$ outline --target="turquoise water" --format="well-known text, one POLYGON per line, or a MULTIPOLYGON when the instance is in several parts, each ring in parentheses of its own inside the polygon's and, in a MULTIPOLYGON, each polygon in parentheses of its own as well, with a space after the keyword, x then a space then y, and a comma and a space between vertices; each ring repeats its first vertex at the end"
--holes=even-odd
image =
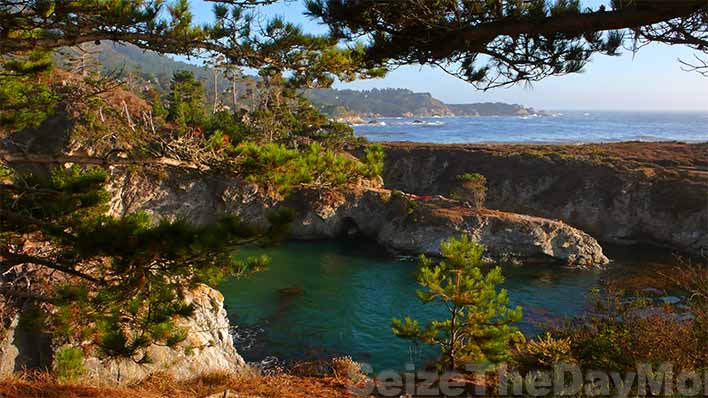
MULTIPOLYGON (((272 249, 248 249, 240 253, 249 255, 267 253, 273 261, 269 270, 244 279, 227 281, 221 287, 230 319, 238 327, 235 333, 237 348, 248 361, 261 361, 268 357, 276 357, 282 361, 349 355, 358 361, 370 364, 375 369, 402 369, 407 361, 412 360, 421 365, 434 358, 434 351, 416 351, 414 346, 391 335, 391 318, 408 315, 420 320, 430 320, 444 315, 443 309, 432 304, 421 305, 415 296, 417 264, 412 260, 393 257, 374 244, 364 241, 320 241, 316 242, 291 242, 272 249)), ((581 313, 587 307, 589 290, 604 282, 639 274, 651 276, 666 262, 655 263, 656 256, 644 250, 634 250, 631 255, 621 252, 608 255, 622 258, 605 269, 579 270, 548 264, 504 267, 507 288, 514 305, 523 305, 525 319, 517 326, 529 336, 539 332, 539 323, 581 313), (638 254, 647 258, 637 258, 638 254)))

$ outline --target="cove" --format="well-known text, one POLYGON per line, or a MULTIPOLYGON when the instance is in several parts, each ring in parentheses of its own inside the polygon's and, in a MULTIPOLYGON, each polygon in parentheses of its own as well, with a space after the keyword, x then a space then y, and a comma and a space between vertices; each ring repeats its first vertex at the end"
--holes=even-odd
MULTIPOLYGON (((371 365, 374 370, 403 369, 406 363, 413 361, 420 367, 435 357, 435 348, 421 349, 391 335, 391 318, 409 316, 422 321, 443 318, 446 310, 433 304, 421 305, 416 298, 417 260, 392 256, 372 242, 359 240, 332 240, 328 241, 288 242, 272 249, 247 248, 240 251, 239 256, 266 254, 271 257, 272 263, 268 270, 239 280, 227 280, 220 286, 231 323, 237 326, 234 335, 237 348, 247 361, 257 362, 274 356, 282 361, 314 359, 348 355, 357 361, 371 365)), ((528 264, 503 267, 506 281, 503 287, 508 289, 513 305, 522 305, 525 317, 517 326, 529 337, 540 332, 539 323, 557 321, 563 318, 581 314, 590 305, 590 290, 610 282, 629 288, 655 287, 654 282, 676 262, 668 253, 642 248, 606 248, 607 253, 614 261, 607 267, 586 270, 566 268, 556 264, 528 264)))

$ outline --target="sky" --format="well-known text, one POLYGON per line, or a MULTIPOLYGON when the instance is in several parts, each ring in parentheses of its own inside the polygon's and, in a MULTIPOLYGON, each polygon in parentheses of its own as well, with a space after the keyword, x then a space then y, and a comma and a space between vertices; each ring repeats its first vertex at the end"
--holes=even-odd
MULTIPOLYGON (((430 92, 434 97, 448 103, 497 102, 517 103, 543 110, 587 110, 708 111, 708 79, 697 73, 684 72, 678 59, 692 60, 694 52, 685 47, 653 44, 634 54, 627 51, 617 58, 595 54, 583 73, 556 77, 549 77, 528 87, 519 86, 482 91, 436 68, 427 66, 413 65, 399 68, 381 79, 361 80, 351 83, 338 83, 333 87, 342 89, 405 88, 418 92, 430 92)), ((314 33, 326 33, 326 27, 304 16, 301 2, 295 0, 266 8, 265 16, 281 16, 302 26, 303 30, 314 33)), ((211 17, 211 5, 201 0, 192 0, 193 9, 198 21, 209 21, 211 17)), ((586 0, 582 5, 596 8, 608 1, 586 0)))

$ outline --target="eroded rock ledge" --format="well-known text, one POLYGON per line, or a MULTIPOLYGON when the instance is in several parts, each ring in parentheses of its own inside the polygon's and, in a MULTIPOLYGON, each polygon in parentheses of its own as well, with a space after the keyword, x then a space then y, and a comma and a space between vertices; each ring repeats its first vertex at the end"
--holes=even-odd
POLYGON ((708 249, 708 143, 690 144, 675 142, 630 142, 607 144, 561 145, 457 145, 392 142, 383 144, 386 158, 383 176, 387 188, 423 195, 447 195, 457 184, 456 176, 466 173, 480 173, 488 179, 487 206, 496 209, 561 220, 586 232, 603 242, 619 244, 646 244, 666 247, 688 253, 705 253, 708 249))
POLYGON ((280 200, 262 194, 256 185, 247 183, 233 176, 165 166, 157 170, 137 170, 124 167, 111 167, 111 214, 122 215, 137 211, 146 211, 158 217, 181 218, 196 224, 210 223, 227 214, 236 215, 249 222, 267 227, 267 215, 274 209, 285 207, 295 210, 297 215, 291 229, 292 238, 301 239, 332 238, 354 232, 375 240, 389 249, 409 253, 439 254, 439 245, 444 239, 465 234, 479 240, 492 255, 528 258, 552 258, 568 264, 583 265, 603 264, 608 262, 596 240, 585 233, 562 222, 510 213, 487 210, 475 211, 443 198, 414 198, 408 195, 374 186, 350 187, 342 192, 317 189, 301 189, 294 192, 286 199, 280 200))

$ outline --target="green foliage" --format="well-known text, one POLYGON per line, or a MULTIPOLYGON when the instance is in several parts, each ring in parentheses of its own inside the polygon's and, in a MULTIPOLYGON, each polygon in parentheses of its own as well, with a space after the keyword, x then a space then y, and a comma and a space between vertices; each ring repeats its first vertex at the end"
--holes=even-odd
POLYGON ((200 127, 204 125, 206 121, 206 112, 204 106, 204 90, 201 82, 197 81, 192 73, 187 71, 177 71, 173 75, 168 98, 168 107, 167 120, 175 122, 179 126, 183 128, 187 127, 192 128, 200 127))
POLYGON ((261 142, 275 142, 287 144, 297 143, 302 140, 309 142, 315 141, 321 143, 327 147, 335 148, 352 141, 354 137, 353 130, 347 125, 331 121, 306 99, 278 79, 271 79, 268 84, 268 91, 260 106, 248 115, 250 120, 248 127, 250 131, 249 139, 261 142))
POLYGON ((354 158, 337 154, 333 151, 324 148, 318 143, 312 144, 301 150, 289 149, 281 144, 268 144, 260 145, 250 142, 245 142, 229 150, 231 154, 238 162, 238 172, 250 181, 269 188, 280 194, 288 194, 295 186, 305 185, 338 188, 362 178, 367 178, 380 167, 376 160, 380 158, 375 149, 371 157, 373 163, 362 163, 354 158))
POLYGON ((210 140, 212 135, 220 135, 221 141, 214 139, 213 144, 217 144, 221 145, 232 142, 237 143, 243 140, 248 133, 246 126, 236 117, 238 116, 227 110, 222 110, 213 114, 209 119, 205 130, 210 140))
POLYGON ((599 324, 596 332, 584 339, 576 339, 574 342, 574 353, 580 363, 590 369, 625 369, 633 365, 625 354, 622 348, 623 344, 629 340, 629 332, 624 325, 612 322, 603 326, 599 324))
POLYGON ((53 93, 48 84, 48 73, 51 68, 51 53, 36 51, 22 57, 17 57, 4 62, 0 68, 0 123, 1 129, 11 132, 18 131, 32 127, 36 128, 40 125, 53 113, 58 102, 57 96, 53 93))
POLYGON ((437 345, 441 350, 441 358, 439 364, 442 368, 456 369, 468 363, 486 361, 494 363, 509 359, 513 344, 523 341, 523 335, 511 324, 521 319, 522 311, 520 307, 510 309, 507 293, 504 289, 497 291, 496 286, 504 281, 500 267, 495 267, 485 274, 482 270, 483 247, 464 236, 460 239, 451 239, 440 244, 443 260, 437 263, 423 256, 419 259, 421 268, 418 277, 418 283, 426 289, 417 291, 420 301, 425 304, 434 303, 445 306, 449 313, 449 319, 433 321, 424 328, 410 318, 394 319, 392 324, 394 335, 418 343, 437 345))
POLYGON ((445 71, 469 82, 481 89, 536 82, 547 77, 581 72, 593 54, 617 55, 626 38, 631 36, 635 42, 653 41, 671 43, 680 42, 705 53, 705 30, 689 21, 705 20, 708 7, 703 0, 692 0, 677 2, 637 1, 614 1, 612 9, 583 7, 580 0, 496 0, 474 1, 408 0, 395 1, 307 0, 308 13, 327 23, 334 37, 344 40, 366 42, 361 59, 368 67, 387 67, 404 64, 426 64, 444 67, 445 71), (686 26, 680 34, 659 28, 673 19, 686 26), (639 20, 629 16, 646 12, 639 20), (582 21, 594 21, 591 27, 585 26, 582 21), (635 31, 634 26, 644 26, 645 30, 635 31))
POLYGON ((0 37, 0 47, 3 53, 15 54, 23 51, 75 46, 88 42, 112 41, 134 44, 142 49, 206 59, 220 57, 225 64, 256 69, 268 69, 287 76, 292 85, 311 87, 329 85, 337 78, 343 81, 350 81, 358 77, 381 76, 380 68, 371 68, 362 62, 362 46, 340 47, 337 39, 328 36, 305 33, 297 26, 278 17, 268 20, 257 18, 252 8, 272 1, 248 1, 214 0, 212 20, 197 25, 188 0, 177 0, 170 2, 159 0, 121 1, 114 0, 42 1, 23 2, 21 8, 15 0, 0 0, 0 18, 3 22, 3 33, 0 37))
POLYGON ((482 208, 486 200, 487 190, 487 179, 479 173, 466 173, 457 177, 457 181, 460 182, 460 187, 453 191, 453 196, 466 201, 472 207, 478 209, 482 208))
POLYGON ((522 372, 541 369, 552 369, 554 365, 562 363, 571 363, 575 362, 572 351, 572 342, 571 338, 555 338, 552 334, 547 332, 543 337, 539 337, 529 341, 524 350, 522 350, 517 354, 515 359, 522 372))
MULTIPOLYGON (((141 361, 149 361, 147 357, 140 355, 142 349, 152 344, 173 346, 185 340, 185 331, 176 326, 176 320, 190 315, 194 309, 184 301, 184 294, 199 283, 217 284, 225 277, 239 277, 264 269, 269 259, 261 257, 240 261, 233 256, 234 247, 242 242, 257 240, 262 233, 237 219, 228 217, 210 226, 195 227, 183 221, 163 221, 154 225, 146 214, 138 213, 119 218, 104 215, 108 197, 103 187, 107 179, 105 171, 97 168, 82 170, 76 166, 69 169, 55 171, 49 179, 35 178, 16 178, 10 188, 0 193, 0 206, 3 210, 2 229, 9 232, 2 236, 3 247, 19 247, 25 233, 33 233, 36 239, 54 247, 50 253, 27 254, 4 251, 3 255, 9 264, 34 263, 67 275, 66 282, 52 287, 48 293, 52 316, 46 318, 46 326, 59 341, 73 344, 90 339, 96 342, 104 355, 111 357, 128 357, 141 361)), ((274 217, 272 222, 287 222, 287 218, 274 217)))
POLYGON ((68 384, 76 382, 87 373, 84 364, 84 359, 82 351, 76 348, 66 346, 60 349, 55 353, 54 362, 57 380, 60 384, 68 384))
POLYGON ((369 178, 374 178, 379 176, 383 173, 385 156, 383 148, 380 144, 375 144, 368 146, 365 150, 365 156, 361 170, 362 175, 369 178))
POLYGON ((4 182, 12 179, 14 175, 14 171, 12 169, 1 163, 0 164, 0 181, 4 182))

